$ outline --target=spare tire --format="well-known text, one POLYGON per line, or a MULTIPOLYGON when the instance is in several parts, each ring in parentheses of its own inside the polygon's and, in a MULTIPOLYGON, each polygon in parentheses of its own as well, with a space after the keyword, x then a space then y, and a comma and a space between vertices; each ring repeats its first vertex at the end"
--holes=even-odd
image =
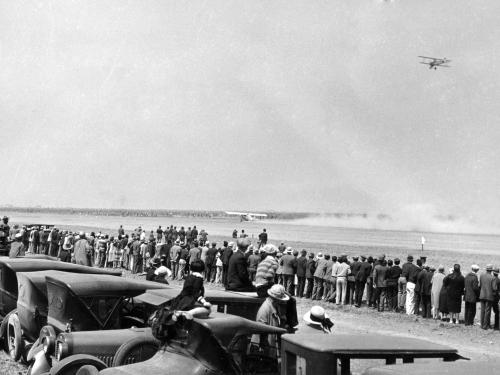
POLYGON ((134 351, 137 351, 139 356, 139 361, 144 361, 152 357, 158 350, 160 346, 160 341, 152 336, 138 336, 140 337, 135 337, 124 343, 117 350, 112 363, 112 367, 121 366, 127 364, 126 361, 134 351))
POLYGON ((72 355, 63 359, 54 366, 50 371, 50 375, 76 375, 77 373, 83 366, 90 365, 94 367, 99 371, 107 368, 106 364, 98 358, 91 355, 83 354, 75 354, 77 355, 72 355))

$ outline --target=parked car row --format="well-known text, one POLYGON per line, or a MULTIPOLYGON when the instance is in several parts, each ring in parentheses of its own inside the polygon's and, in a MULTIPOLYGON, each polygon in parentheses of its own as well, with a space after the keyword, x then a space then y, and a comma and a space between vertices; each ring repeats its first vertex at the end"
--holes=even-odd
POLYGON ((41 258, 24 258, 12 259, 0 257, 0 342, 13 360, 22 360, 29 364, 28 375, 114 375, 135 374, 161 375, 186 373, 199 374, 316 374, 336 373, 337 363, 342 363, 339 373, 348 375, 352 358, 380 358, 391 364, 401 357, 404 362, 411 362, 415 358, 442 358, 449 362, 461 358, 455 349, 415 339, 389 339, 350 335, 340 340, 338 335, 291 335, 281 328, 272 327, 253 321, 263 300, 254 293, 241 293, 207 289, 205 299, 211 303, 213 311, 208 318, 187 318, 181 314, 170 323, 167 338, 161 341, 154 337, 152 328, 148 326, 150 316, 179 294, 180 290, 164 284, 120 277, 120 272, 82 266, 41 258))

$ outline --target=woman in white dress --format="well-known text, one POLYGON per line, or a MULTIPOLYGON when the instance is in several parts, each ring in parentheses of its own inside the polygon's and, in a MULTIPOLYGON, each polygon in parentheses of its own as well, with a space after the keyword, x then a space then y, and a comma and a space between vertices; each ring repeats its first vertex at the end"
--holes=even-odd
POLYGON ((444 277, 445 277, 444 270, 444 266, 440 265, 437 272, 435 272, 433 276, 431 281, 432 285, 431 293, 431 297, 432 315, 434 319, 439 319, 439 299, 444 277))

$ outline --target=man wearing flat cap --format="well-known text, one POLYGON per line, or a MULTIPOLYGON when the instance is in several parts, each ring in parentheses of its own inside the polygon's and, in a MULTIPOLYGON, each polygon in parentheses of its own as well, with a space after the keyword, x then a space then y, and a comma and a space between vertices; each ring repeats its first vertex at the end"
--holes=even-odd
POLYGON ((252 242, 246 237, 237 239, 237 251, 233 254, 229 260, 226 290, 241 291, 241 292, 254 291, 255 289, 249 277, 245 255, 245 253, 252 242))
POLYGON ((496 292, 496 283, 494 283, 494 278, 492 274, 493 267, 490 263, 486 267, 486 272, 480 275, 480 294, 479 298, 481 303, 481 328, 485 330, 490 328, 491 318, 491 312, 492 306, 494 299, 494 295, 496 292))

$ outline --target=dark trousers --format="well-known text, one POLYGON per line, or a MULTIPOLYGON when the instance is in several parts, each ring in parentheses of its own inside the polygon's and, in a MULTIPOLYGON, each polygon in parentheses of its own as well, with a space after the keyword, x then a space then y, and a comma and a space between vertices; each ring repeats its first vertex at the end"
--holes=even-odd
POLYGON ((422 294, 421 296, 422 306, 422 317, 425 318, 431 318, 431 295, 422 294))
POLYGON ((375 290, 374 306, 378 307, 378 311, 384 311, 385 306, 386 294, 386 287, 377 287, 375 290))
POLYGON ((208 282, 213 282, 215 278, 215 273, 216 267, 212 265, 207 265, 206 267, 205 274, 207 283, 208 282))
POLYGON ((491 318, 491 311, 493 302, 491 301, 485 300, 481 300, 481 328, 484 329, 488 329, 490 328, 491 318))
POLYGON ((397 308, 398 304, 398 289, 397 282, 394 283, 394 285, 388 285, 387 288, 387 299, 388 309, 392 311, 393 311, 397 308))
POLYGON ((465 315, 464 317, 466 326, 470 326, 473 325, 475 316, 476 314, 476 302, 465 302, 465 315))
POLYGON ((283 276, 284 280, 284 285, 286 292, 293 296, 294 294, 294 275, 288 275, 284 274, 283 276))
POLYGON ((499 330, 500 329, 499 322, 500 324, 499 315, 499 300, 495 300, 492 305, 492 309, 494 314, 494 328, 495 330, 499 330))
POLYGON ((361 306, 362 302, 362 299, 366 283, 367 282, 361 281, 356 281, 355 284, 355 302, 356 306, 361 306))
POLYGON ((305 276, 298 276, 298 277, 297 296, 301 298, 303 297, 304 293, 305 283, 306 279, 305 276))
POLYGON ((227 279, 228 269, 228 265, 223 264, 223 270, 222 281, 223 285, 227 285, 227 279))
POLYGON ((349 281, 348 279, 347 284, 347 299, 346 304, 351 304, 351 305, 355 303, 354 295, 355 293, 355 281, 349 281))
POLYGON ((323 278, 318 277, 314 277, 314 285, 312 293, 312 300, 319 300, 322 298, 323 292, 323 278))
POLYGON ((314 284, 314 278, 307 278, 307 283, 306 287, 305 298, 311 298, 314 284))
POLYGON ((371 278, 368 278, 367 283, 367 302, 369 307, 370 307, 374 305, 374 301, 375 295, 374 290, 373 283, 371 278))
POLYGON ((421 294, 420 291, 415 291, 414 299, 415 301, 415 309, 414 314, 416 315, 420 315, 421 298, 421 294))

